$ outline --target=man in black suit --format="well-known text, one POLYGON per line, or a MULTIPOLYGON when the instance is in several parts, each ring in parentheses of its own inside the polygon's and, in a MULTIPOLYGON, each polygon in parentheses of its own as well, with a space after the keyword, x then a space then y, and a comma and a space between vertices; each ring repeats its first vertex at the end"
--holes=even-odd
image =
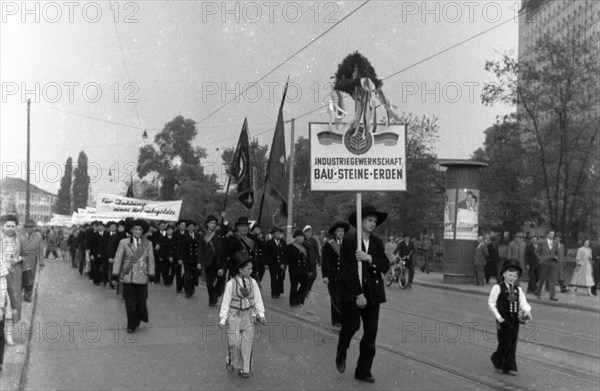
POLYGON ((177 256, 177 243, 174 235, 175 227, 170 224, 166 226, 165 236, 160 239, 159 257, 160 257, 162 264, 162 279, 165 286, 171 286, 175 275, 177 256))
POLYGON ((279 298, 284 291, 285 269, 286 262, 285 259, 285 250, 287 245, 283 237, 283 231, 275 226, 270 233, 274 236, 266 243, 265 256, 265 261, 268 265, 270 275, 271 293, 272 298, 279 298))
MULTIPOLYGON (((241 257, 251 261, 254 266, 255 242, 249 236, 249 222, 248 217, 240 216, 235 224, 235 230, 233 234, 229 236, 226 242, 222 257, 221 267, 229 272, 229 279, 237 276, 236 263, 234 259, 234 255, 239 252, 241 257)), ((253 267, 251 278, 257 279, 257 268, 253 267)))
POLYGON ((354 334, 360 327, 361 318, 363 323, 363 334, 360 344, 360 353, 354 375, 356 379, 371 383, 375 382, 371 370, 376 348, 376 338, 378 326, 380 304, 386 302, 386 298, 382 276, 390 270, 390 263, 386 255, 383 242, 372 233, 376 227, 384 222, 387 217, 387 213, 377 211, 373 206, 367 205, 362 208, 362 221, 357 222, 356 211, 348 217, 349 224, 362 230, 362 237, 361 250, 358 250, 357 237, 348 237, 342 243, 340 251, 341 262, 340 279, 338 290, 338 299, 340 303, 342 325, 339 336, 336 359, 336 366, 339 372, 344 373, 346 365, 346 353, 354 334))
POLYGON ((405 258, 405 263, 409 273, 408 280, 408 287, 411 288, 414 276, 414 265, 413 258, 415 251, 414 243, 410 241, 410 235, 405 233, 403 236, 403 241, 399 243, 395 251, 394 250, 394 255, 399 255, 400 258, 405 258))
POLYGON ((166 229, 167 223, 161 220, 158 224, 158 229, 152 233, 152 237, 149 237, 153 245, 153 249, 155 261, 155 274, 154 283, 159 284, 161 279, 162 269, 164 265, 163 261, 160 256, 160 243, 166 235, 166 229))
POLYGON ((322 270, 323 282, 327 285, 331 303, 331 322, 333 326, 341 326, 341 315, 339 302, 337 296, 340 274, 341 262, 340 251, 344 236, 350 227, 347 223, 341 221, 337 221, 329 228, 328 232, 333 238, 325 243, 323 247, 322 258, 322 270))
MULTIPOLYGON (((119 244, 122 239, 126 238, 126 235, 124 231, 124 222, 109 222, 108 225, 109 227, 107 245, 107 256, 109 267, 108 273, 112 274, 112 268, 119 244)), ((110 278, 110 288, 115 289, 114 281, 110 278)))
POLYGON ((190 298, 195 292, 195 283, 196 273, 200 259, 200 236, 196 231, 196 223, 193 221, 187 221, 188 235, 178 242, 177 252, 178 260, 178 264, 182 266, 184 271, 183 282, 186 298, 190 298))
MULTIPOLYGON (((187 225, 185 220, 180 220, 177 224, 177 230, 173 234, 177 248, 180 246, 183 241, 185 241, 188 234, 186 227, 187 225)), ((176 258, 174 269, 175 269, 175 273, 176 289, 177 293, 181 293, 183 289, 183 262, 179 263, 179 258, 176 258)))
POLYGON ((253 269, 256 269, 256 279, 260 287, 260 284, 265 273, 265 250, 266 244, 264 238, 262 234, 262 230, 259 224, 255 223, 252 227, 250 236, 255 243, 255 252, 254 256, 255 262, 253 265, 253 269))
POLYGON ((528 282, 527 293, 534 294, 537 292, 537 281, 539 277, 539 273, 540 261, 537 254, 538 242, 538 237, 534 236, 526 246, 525 249, 525 260, 526 266, 528 273, 528 282))
POLYGON ((223 294, 225 279, 223 268, 220 263, 223 260, 221 255, 223 248, 222 244, 223 240, 222 232, 218 225, 217 218, 213 215, 209 215, 206 220, 207 233, 204 236, 201 242, 202 246, 201 252, 202 268, 206 282, 209 299, 209 306, 214 307, 217 305, 219 296, 223 294))
POLYGON ((294 241, 291 244, 287 245, 284 257, 288 267, 290 282, 290 288, 289 303, 292 308, 296 308, 304 305, 308 290, 308 281, 312 276, 312 272, 307 248, 303 244, 305 238, 302 231, 296 230, 293 234, 294 241))

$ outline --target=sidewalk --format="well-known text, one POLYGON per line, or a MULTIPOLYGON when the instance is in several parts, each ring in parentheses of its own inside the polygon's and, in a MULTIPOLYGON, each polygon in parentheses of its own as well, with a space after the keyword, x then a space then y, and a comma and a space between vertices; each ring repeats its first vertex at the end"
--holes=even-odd
MULTIPOLYGON (((549 301, 549 292, 543 292, 539 301, 534 295, 527 294, 527 301, 536 305, 544 305, 592 312, 596 312, 600 311, 600 298, 597 296, 587 296, 587 290, 580 287, 577 295, 573 295, 572 292, 566 293, 560 293, 560 290, 557 286, 557 295, 558 301, 549 301)), ((432 272, 428 274, 424 273, 416 269, 413 284, 438 289, 443 289, 483 296, 488 296, 492 286, 495 282, 494 278, 491 279, 490 284, 483 286, 478 286, 467 284, 447 284, 443 282, 443 273, 436 272, 432 272)), ((522 282, 521 286, 526 288, 526 282, 522 282)))

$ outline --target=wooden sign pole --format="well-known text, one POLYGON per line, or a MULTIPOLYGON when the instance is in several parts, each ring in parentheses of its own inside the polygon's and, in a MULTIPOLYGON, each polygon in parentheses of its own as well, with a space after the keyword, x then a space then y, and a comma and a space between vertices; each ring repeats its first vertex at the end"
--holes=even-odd
POLYGON ((356 219, 357 241, 357 250, 362 250, 362 194, 361 192, 357 192, 356 197, 356 219))

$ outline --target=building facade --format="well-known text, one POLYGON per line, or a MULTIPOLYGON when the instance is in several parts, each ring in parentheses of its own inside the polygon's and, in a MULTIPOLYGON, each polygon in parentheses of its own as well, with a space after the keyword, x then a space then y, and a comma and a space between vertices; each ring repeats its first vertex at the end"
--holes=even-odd
MULTIPOLYGON (((26 181, 18 178, 3 178, 0 184, 0 215, 12 213, 17 215, 20 223, 24 223, 26 212, 26 181)), ((30 185, 30 218, 37 223, 42 222, 44 223, 50 221, 52 217, 52 209, 57 199, 56 195, 41 189, 33 185, 30 185)))

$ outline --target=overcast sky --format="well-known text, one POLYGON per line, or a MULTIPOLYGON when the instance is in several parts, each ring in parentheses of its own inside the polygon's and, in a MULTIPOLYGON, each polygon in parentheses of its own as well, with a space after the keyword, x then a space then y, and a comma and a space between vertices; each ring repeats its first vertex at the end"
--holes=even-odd
POLYGON ((2 84, 0 156, 3 176, 24 176, 24 164, 26 157, 26 98, 31 98, 31 152, 35 184, 54 193, 58 190, 61 172, 57 171, 70 155, 75 160, 82 149, 96 168, 90 168, 94 192, 123 193, 124 185, 109 182, 108 168, 117 168, 123 176, 135 169, 143 129, 148 129, 149 141, 169 121, 179 114, 198 122, 199 135, 194 142, 209 152, 205 164, 221 162, 219 149, 235 146, 244 117, 249 117, 250 136, 267 145, 271 140, 283 87, 288 74, 293 82, 284 111, 285 120, 300 116, 322 105, 322 109, 297 121, 296 137, 308 135, 308 121, 327 121, 326 106, 330 79, 345 56, 356 49, 368 58, 382 79, 492 27, 496 28, 442 54, 385 80, 383 89, 390 101, 398 106, 398 112, 439 117, 440 139, 437 149, 438 158, 466 158, 484 142, 484 130, 494 123, 496 116, 508 113, 511 107, 483 107, 479 97, 485 82, 493 80, 484 70, 485 61, 508 51, 517 51, 518 23, 514 19, 520 1, 426 1, 371 1, 343 21, 335 25, 364 2, 360 1, 288 2, 228 2, 196 1, 73 2, 72 7, 62 2, 30 2, 28 14, 20 2, 2 1, 2 22, 0 26, 0 76, 2 84), (207 117, 251 83, 256 81, 331 27, 332 29, 241 96, 212 116, 207 117), (40 93, 24 94, 24 89, 36 90, 40 93))

